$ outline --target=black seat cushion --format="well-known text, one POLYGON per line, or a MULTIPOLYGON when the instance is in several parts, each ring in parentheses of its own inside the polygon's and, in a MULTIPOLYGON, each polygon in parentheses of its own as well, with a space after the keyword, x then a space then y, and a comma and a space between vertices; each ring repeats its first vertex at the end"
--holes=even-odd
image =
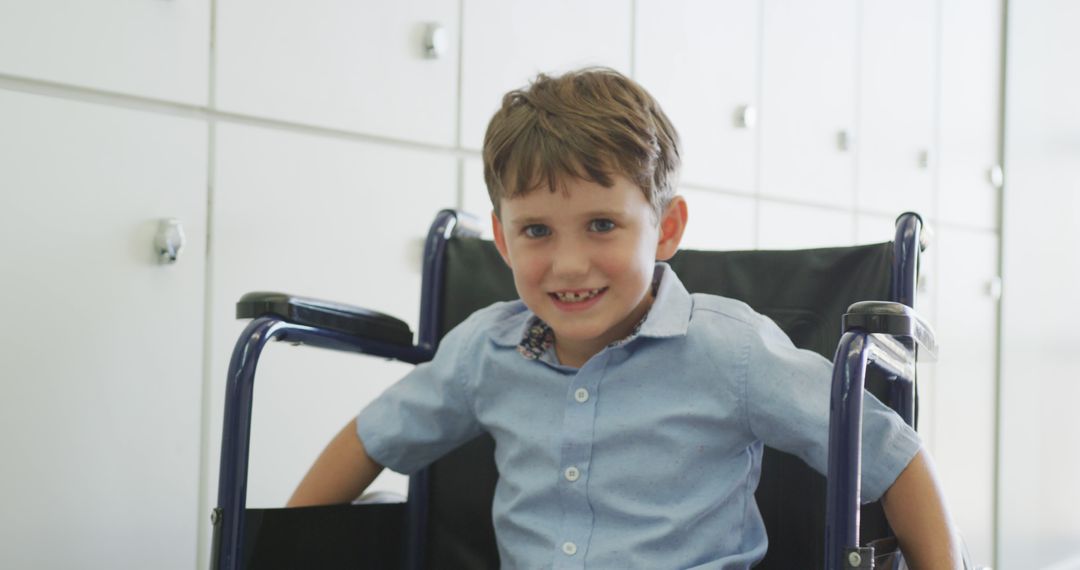
POLYGON ((399 568, 405 546, 405 504, 399 504, 341 505, 280 509, 246 509, 244 546, 240 568, 260 570, 293 570, 303 568, 399 568))

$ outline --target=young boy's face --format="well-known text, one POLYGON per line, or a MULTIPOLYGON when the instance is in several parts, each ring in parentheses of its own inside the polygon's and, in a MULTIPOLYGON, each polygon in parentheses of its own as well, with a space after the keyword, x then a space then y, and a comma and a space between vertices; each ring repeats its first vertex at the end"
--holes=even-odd
POLYGON ((674 198, 658 222, 642 191, 625 177, 616 175, 611 188, 576 178, 564 180, 566 192, 550 192, 542 188, 517 198, 501 200, 501 219, 492 215, 497 248, 512 270, 517 290, 524 303, 554 330, 557 353, 562 363, 579 366, 610 343, 626 337, 647 312, 652 302, 651 287, 655 260, 670 258, 676 251, 686 219, 686 206, 681 197, 674 198))

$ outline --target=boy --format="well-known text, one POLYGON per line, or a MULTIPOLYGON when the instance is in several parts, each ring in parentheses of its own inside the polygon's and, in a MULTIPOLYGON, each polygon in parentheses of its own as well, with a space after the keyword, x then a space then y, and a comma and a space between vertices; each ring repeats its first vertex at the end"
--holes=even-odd
MULTIPOLYGON (((327 447, 290 500, 290 506, 346 502, 359 494, 385 465, 403 473, 413 472, 485 430, 494 437, 499 474, 492 512, 504 567, 687 568, 747 568, 763 557, 768 544, 754 498, 763 443, 794 453, 822 472, 826 461, 830 364, 818 355, 796 349, 775 324, 735 300, 688 293, 664 261, 676 253, 688 216, 686 201, 674 193, 679 163, 677 134, 655 101, 636 83, 609 69, 588 69, 554 78, 541 75, 527 89, 509 92, 488 127, 483 155, 497 249, 510 267, 521 300, 483 308, 445 336, 432 363, 421 365, 363 410, 327 447)), ((875 398, 865 396, 863 498, 871 501, 883 495, 887 515, 913 568, 954 568, 960 559, 932 470, 915 434, 875 398)))

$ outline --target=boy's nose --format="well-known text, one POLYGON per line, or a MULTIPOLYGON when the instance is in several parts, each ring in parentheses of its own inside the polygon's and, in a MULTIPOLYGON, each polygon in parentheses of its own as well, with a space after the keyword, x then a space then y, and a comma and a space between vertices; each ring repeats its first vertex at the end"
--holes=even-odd
POLYGON ((589 256, 585 246, 572 240, 563 240, 559 244, 552 260, 552 273, 561 278, 572 278, 587 275, 589 267, 589 256))

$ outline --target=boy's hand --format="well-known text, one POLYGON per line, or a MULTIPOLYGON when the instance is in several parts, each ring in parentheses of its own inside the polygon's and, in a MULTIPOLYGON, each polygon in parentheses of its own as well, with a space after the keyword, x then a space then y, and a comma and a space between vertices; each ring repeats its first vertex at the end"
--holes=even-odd
POLYGON ((287 503, 287 507, 295 507, 346 503, 350 502, 363 492, 384 468, 370 458, 356 432, 356 422, 354 418, 333 438, 309 470, 287 503))
POLYGON ((889 523, 896 535, 907 563, 912 570, 935 569, 964 569, 958 536, 949 518, 930 458, 924 451, 920 450, 881 499, 889 523))

